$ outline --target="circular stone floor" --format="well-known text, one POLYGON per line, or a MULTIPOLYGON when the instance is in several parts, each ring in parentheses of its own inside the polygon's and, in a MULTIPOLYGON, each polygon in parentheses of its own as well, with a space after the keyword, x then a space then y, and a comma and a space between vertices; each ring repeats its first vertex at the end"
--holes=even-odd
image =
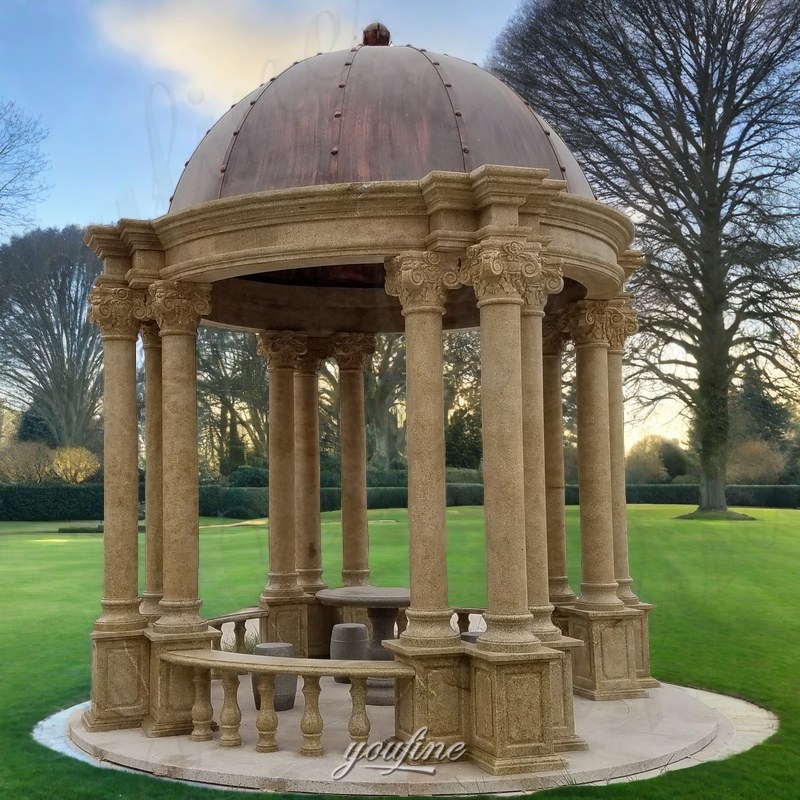
MULTIPOLYGON (((333 780, 331 775, 345 760, 349 703, 348 687, 322 678, 321 710, 325 723, 323 738, 325 755, 314 759, 298 755, 303 697, 299 692, 295 709, 279 713, 278 752, 258 755, 253 747, 257 738, 249 682, 242 681, 239 697, 243 715, 241 730, 243 747, 222 749, 216 742, 194 743, 186 736, 149 739, 138 729, 88 734, 80 719, 86 703, 61 712, 36 725, 33 738, 49 748, 103 767, 130 769, 165 778, 274 792, 310 792, 332 794, 467 794, 538 790, 566 784, 599 784, 655 777, 666 770, 679 769, 742 752, 769 737, 778 727, 777 717, 762 708, 732 697, 665 684, 643 699, 597 702, 575 697, 576 731, 588 743, 588 750, 563 753, 569 763, 568 770, 511 776, 491 776, 468 762, 437 764, 433 775, 399 770, 385 774, 392 764, 358 761, 344 778, 333 780)), ((390 737, 393 731, 393 707, 368 707, 372 727, 370 743, 390 737)), ((214 708, 220 709, 219 686, 215 686, 214 708)))

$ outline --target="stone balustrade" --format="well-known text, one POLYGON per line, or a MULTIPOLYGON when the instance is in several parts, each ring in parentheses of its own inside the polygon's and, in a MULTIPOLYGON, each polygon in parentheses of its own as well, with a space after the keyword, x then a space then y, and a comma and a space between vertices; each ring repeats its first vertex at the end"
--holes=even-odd
MULTIPOLYGON (((255 607, 236 612, 207 619, 207 625, 223 634, 223 626, 232 624, 234 636, 234 652, 241 653, 246 652, 246 623, 251 620, 258 619, 263 619, 269 616, 269 610, 255 607)), ((215 639, 212 643, 213 650, 221 650, 221 639, 215 639)))
POLYGON ((413 678, 415 673, 413 667, 393 661, 331 660, 259 656, 205 649, 173 651, 162 654, 162 661, 192 669, 194 673, 195 699, 192 709, 192 741, 210 741, 213 737, 214 711, 211 700, 211 672, 222 676, 223 700, 218 719, 220 735, 218 742, 221 747, 241 747, 242 741, 239 730, 242 716, 237 697, 240 675, 250 673, 259 674, 258 689, 261 701, 255 724, 259 737, 255 750, 266 754, 278 750, 277 740, 278 716, 274 709, 274 681, 277 674, 300 675, 303 679, 303 692, 305 703, 300 725, 303 742, 299 752, 303 755, 318 756, 323 754, 322 740, 323 722, 319 707, 320 677, 349 677, 352 708, 348 730, 352 742, 367 742, 371 725, 366 712, 367 678, 413 678))

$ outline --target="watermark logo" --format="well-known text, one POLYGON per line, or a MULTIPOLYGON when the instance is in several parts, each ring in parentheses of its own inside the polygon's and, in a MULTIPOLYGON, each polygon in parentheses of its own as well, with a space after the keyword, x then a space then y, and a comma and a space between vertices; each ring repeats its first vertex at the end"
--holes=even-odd
POLYGON ((344 755, 344 762, 335 768, 331 773, 333 780, 339 780, 347 776, 358 763, 367 769, 378 770, 381 775, 387 776, 397 772, 407 772, 436 775, 436 767, 431 765, 417 765, 406 762, 417 761, 445 763, 458 761, 466 751, 466 742, 456 742, 448 745, 443 742, 427 739, 428 727, 420 727, 408 741, 355 742, 350 744, 344 755))

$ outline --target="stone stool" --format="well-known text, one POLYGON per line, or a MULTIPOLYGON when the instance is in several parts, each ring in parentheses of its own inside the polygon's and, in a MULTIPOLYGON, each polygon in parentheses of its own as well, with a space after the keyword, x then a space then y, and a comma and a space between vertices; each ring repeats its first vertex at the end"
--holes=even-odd
MULTIPOLYGON (((350 660, 367 660, 368 636, 366 625, 358 623, 341 623, 333 626, 330 645, 330 659, 335 660, 339 659, 350 660)), ((333 679, 339 683, 350 683, 349 677, 337 677, 333 679)))
MULTIPOLYGON (((297 675, 276 675, 274 685, 274 707, 275 711, 291 710, 294 706, 297 689, 297 675)), ((291 657, 295 655, 293 643, 260 643, 255 646, 254 655, 285 657, 291 657)), ((258 690, 258 674, 252 672, 251 676, 255 706, 256 710, 260 710, 260 694, 258 690)))

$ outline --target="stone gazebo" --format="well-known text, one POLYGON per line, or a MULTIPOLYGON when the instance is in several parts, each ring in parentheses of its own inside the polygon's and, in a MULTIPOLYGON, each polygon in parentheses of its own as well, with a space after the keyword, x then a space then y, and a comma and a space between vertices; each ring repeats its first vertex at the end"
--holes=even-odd
MULTIPOLYGON (((413 47, 363 46, 313 57, 295 64, 236 104, 208 133, 187 164, 166 216, 90 228, 87 241, 105 265, 91 296, 91 316, 102 332, 105 356, 105 590, 94 632, 92 702, 82 721, 89 732, 140 727, 150 736, 212 737, 208 657, 218 635, 200 615, 195 342, 200 323, 257 332, 269 370, 269 578, 257 603, 270 614, 262 623, 263 638, 290 642, 307 662, 304 754, 315 754, 314 711, 328 643, 333 618, 313 595, 324 586, 320 559, 318 371, 322 359, 335 358, 340 371, 344 585, 369 582, 363 368, 377 332, 403 332, 407 350, 410 589, 407 629, 389 645, 396 661, 379 663, 397 677, 395 724, 400 739, 425 726, 431 740, 466 743, 468 758, 493 774, 559 769, 567 763, 562 752, 586 746, 574 729, 572 692, 597 700, 644 697, 649 677, 647 611, 632 590, 627 561, 623 454, 621 362, 624 340, 637 326, 622 282, 640 263, 629 219, 596 200, 574 159, 555 132, 508 87, 473 64, 413 47), (480 330, 488 596, 484 631, 475 644, 463 643, 451 620, 446 575, 442 330, 480 330), (569 341, 576 349, 582 580, 577 597, 567 582, 560 352, 569 341), (146 373, 147 532, 145 592, 138 595, 136 341, 142 333, 146 373)), ((220 721, 223 744, 237 744, 236 670, 214 651, 227 693, 220 721)), ((363 737, 362 677, 353 677, 354 735, 363 737)), ((269 708, 259 718, 260 750, 270 750, 275 723, 269 708)), ((354 676, 368 673, 368 662, 353 662, 354 676)), ((271 680, 264 679, 262 697, 270 697, 271 680)))

